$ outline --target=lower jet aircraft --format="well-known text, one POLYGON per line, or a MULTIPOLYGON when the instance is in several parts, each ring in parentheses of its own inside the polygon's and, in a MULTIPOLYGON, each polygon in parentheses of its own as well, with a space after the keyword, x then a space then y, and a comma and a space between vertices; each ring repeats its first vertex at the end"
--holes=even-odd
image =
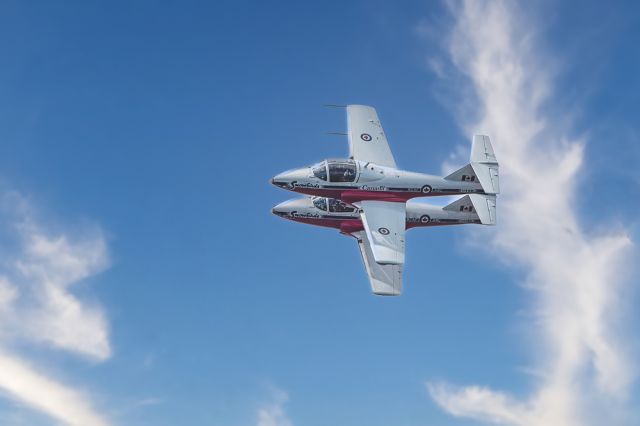
MULTIPOLYGON (((390 296, 401 295, 403 264, 380 264, 375 259, 370 241, 361 216, 362 212, 360 208, 332 198, 318 197, 305 197, 284 202, 274 207, 272 212, 281 217, 298 222, 338 229, 342 233, 353 237, 357 240, 373 293, 377 295, 386 295, 390 296)), ((405 228, 466 224, 496 225, 496 195, 471 194, 463 197, 444 207, 435 206, 419 203, 407 203, 404 224, 405 228)))
MULTIPOLYGON (((348 159, 324 161, 316 165, 279 174, 271 180, 274 185, 296 192, 341 200, 358 207, 367 243, 375 263, 382 265, 403 265, 405 257, 406 201, 412 198, 426 196, 463 194, 496 196, 499 192, 499 167, 489 137, 482 135, 474 135, 470 163, 445 177, 441 177, 398 169, 374 107, 360 105, 347 105, 348 131, 350 155, 348 159)), ((483 198, 486 203, 495 202, 495 198, 483 198)))

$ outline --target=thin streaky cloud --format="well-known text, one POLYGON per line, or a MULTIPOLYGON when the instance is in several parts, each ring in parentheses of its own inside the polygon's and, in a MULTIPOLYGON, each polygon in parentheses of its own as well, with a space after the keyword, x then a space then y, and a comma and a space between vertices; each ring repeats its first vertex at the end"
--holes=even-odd
POLYGON ((109 424, 91 405, 86 396, 82 392, 60 383, 39 372, 16 356, 0 353, 0 387, 4 393, 28 406, 52 417, 71 426, 108 426, 109 424))

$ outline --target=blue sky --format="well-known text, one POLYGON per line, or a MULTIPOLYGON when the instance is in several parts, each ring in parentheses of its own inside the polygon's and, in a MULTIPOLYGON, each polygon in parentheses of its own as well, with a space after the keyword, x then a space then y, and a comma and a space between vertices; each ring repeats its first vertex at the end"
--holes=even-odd
MULTIPOLYGON (((293 196, 268 184, 270 177, 284 170, 347 153, 346 140, 322 133, 346 128, 343 112, 320 107, 325 103, 358 103, 375 105, 401 168, 436 173, 458 145, 468 144, 467 117, 459 116, 468 78, 455 65, 439 77, 430 58, 449 62, 446 41, 460 10, 437 2, 186 2, 159 5, 155 2, 77 2, 10 2, 1 6, 0 26, 0 178, 3 194, 15 194, 28 207, 16 209, 16 198, 4 196, 5 228, 0 235, 6 260, 21 256, 9 229, 27 214, 44 236, 66 235, 70 241, 104 241, 109 255, 71 290, 79 300, 102 313, 108 331, 109 353, 91 354, 89 349, 64 350, 46 343, 6 339, 0 346, 55 380, 79 391, 111 425, 246 425, 258 423, 260 410, 284 409, 278 424, 310 425, 465 425, 477 423, 429 394, 425 382, 476 383, 523 397, 536 387, 526 369, 538 358, 531 355, 531 293, 521 287, 531 271, 516 262, 500 261, 500 251, 483 250, 482 241, 494 241, 496 229, 447 228, 411 231, 408 238, 404 296, 397 298, 372 297, 355 243, 333 231, 288 223, 270 214, 270 207, 293 196)), ((553 91, 539 107, 550 129, 584 141, 585 151, 574 199, 575 215, 586 234, 620 228, 637 241, 640 187, 638 135, 640 14, 635 3, 619 1, 605 7, 599 2, 542 2, 521 13, 536 35, 538 57, 553 71, 553 91)), ((10 393, 0 401, 2 424, 57 425, 55 417, 10 393)), ((630 401, 639 401, 636 382, 627 385, 630 401)), ((640 319, 632 310, 626 320, 640 319)), ((12 267, 4 262, 2 276, 12 267)))

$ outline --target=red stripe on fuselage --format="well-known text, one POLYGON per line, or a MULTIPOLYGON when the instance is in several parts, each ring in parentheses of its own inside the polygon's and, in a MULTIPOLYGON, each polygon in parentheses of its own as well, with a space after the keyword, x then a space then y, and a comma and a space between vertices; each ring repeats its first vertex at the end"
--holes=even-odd
POLYGON ((361 219, 350 219, 346 218, 342 220, 340 219, 307 218, 298 218, 300 217, 291 218, 289 217, 288 219, 299 222, 318 226, 334 228, 339 229, 343 232, 350 233, 360 231, 364 229, 362 223, 361 219))
MULTIPOLYGON (((295 218, 287 217, 288 219, 299 222, 324 227, 328 227, 338 229, 342 232, 350 234, 356 232, 364 230, 363 224, 360 219, 343 219, 345 220, 335 219, 309 218, 295 218)), ((429 227, 453 225, 457 225, 461 223, 457 223, 427 222, 428 223, 418 222, 406 222, 406 230, 417 227, 429 227)))
POLYGON ((345 202, 350 203, 366 200, 371 200, 393 202, 405 202, 410 199, 418 197, 430 196, 421 192, 387 191, 371 191, 348 189, 343 190, 337 189, 309 188, 296 188, 295 192, 311 195, 339 199, 345 202))

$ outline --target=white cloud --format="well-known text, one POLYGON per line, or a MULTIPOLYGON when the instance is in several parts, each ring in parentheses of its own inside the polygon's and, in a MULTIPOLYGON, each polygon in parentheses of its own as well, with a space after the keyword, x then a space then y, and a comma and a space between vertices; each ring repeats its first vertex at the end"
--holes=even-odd
POLYGON ((536 343, 534 392, 522 402, 504 393, 477 386, 461 387, 429 383, 428 390, 436 402, 451 414, 497 424, 529 426, 597 424, 614 407, 619 411, 636 376, 636 371, 629 358, 631 344, 620 320, 624 312, 622 294, 629 277, 624 272, 633 248, 632 242, 625 232, 609 231, 600 235, 589 234, 581 227, 575 202, 583 161, 584 142, 568 138, 562 119, 546 112, 553 93, 551 60, 541 53, 530 15, 517 10, 518 2, 469 0, 449 3, 455 22, 446 46, 454 70, 470 81, 474 92, 465 94, 473 108, 465 112, 462 124, 468 133, 488 133, 492 138, 501 167, 501 185, 504 193, 499 197, 500 220, 492 244, 495 256, 507 263, 520 266, 527 272, 524 286, 532 298, 530 332, 536 343))
POLYGON ((470 386, 458 389, 443 383, 428 383, 427 387, 430 394, 445 410, 454 415, 470 417, 499 424, 517 424, 528 422, 531 415, 531 409, 519 403, 506 394, 475 386, 470 386))
POLYGON ((286 392, 276 388, 271 388, 271 401, 259 408, 257 426, 292 426, 293 424, 288 418, 284 409, 284 405, 288 400, 288 396, 286 392))
POLYGON ((71 288, 105 268, 108 263, 107 247, 99 230, 88 233, 50 233, 34 219, 35 213, 26 200, 14 191, 0 195, 0 220, 2 224, 0 243, 2 258, 0 265, 0 389, 7 396, 66 424, 76 426, 107 426, 109 422, 94 409, 86 393, 54 380, 25 360, 30 345, 43 344, 51 348, 69 351, 100 361, 109 357, 111 353, 108 337, 108 324, 101 309, 82 300, 71 292, 71 288), (10 348, 20 342, 21 352, 12 354, 10 348))
POLYGON ((52 237, 44 234, 36 229, 22 230, 24 241, 24 253, 15 265, 23 278, 22 285, 30 291, 28 303, 20 320, 23 325, 22 336, 48 343, 58 348, 69 350, 102 360, 107 358, 110 354, 107 323, 100 309, 89 306, 81 301, 70 292, 70 287, 101 270, 108 261, 105 241, 100 234, 81 241, 71 242, 66 235, 52 237))
POLYGON ((461 164, 466 164, 468 161, 470 153, 470 147, 462 145, 456 145, 455 150, 449 154, 449 157, 442 163, 441 168, 441 172, 442 176, 446 176, 450 174, 459 169, 461 164))
POLYGON ((107 426, 108 422, 95 412, 85 395, 78 391, 57 382, 39 373, 17 357, 0 353, 0 388, 13 398, 65 423, 72 426, 107 426))

